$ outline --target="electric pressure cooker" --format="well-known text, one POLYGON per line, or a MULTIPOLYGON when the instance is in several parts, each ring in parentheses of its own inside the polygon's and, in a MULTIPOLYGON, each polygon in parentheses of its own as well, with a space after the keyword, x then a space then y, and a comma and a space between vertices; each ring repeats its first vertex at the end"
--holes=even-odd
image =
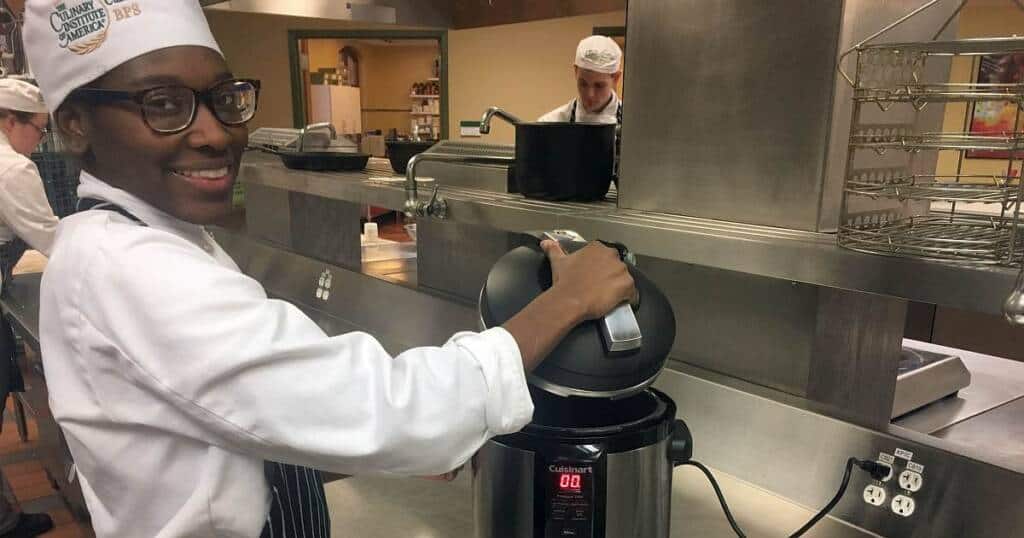
MULTIPOLYGON (((675 317, 667 298, 641 271, 627 264, 640 295, 637 306, 623 305, 604 318, 577 325, 528 378, 535 409, 532 422, 519 432, 491 439, 472 460, 475 527, 476 538, 668 538, 673 467, 690 459, 693 440, 684 422, 676 419, 676 404, 666 395, 649 387, 663 367, 675 337, 675 317)), ((500 326, 551 285, 551 267, 538 242, 546 236, 559 241, 568 253, 587 245, 575 233, 563 232, 526 236, 525 243, 506 254, 492 267, 478 301, 482 326, 500 326)), ((623 257, 628 258, 625 248, 617 245, 623 257)))

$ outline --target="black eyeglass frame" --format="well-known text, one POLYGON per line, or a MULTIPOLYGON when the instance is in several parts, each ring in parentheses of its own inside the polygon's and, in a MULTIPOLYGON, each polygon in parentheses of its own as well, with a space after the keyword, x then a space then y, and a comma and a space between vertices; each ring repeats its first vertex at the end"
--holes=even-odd
POLYGON ((152 130, 160 134, 176 134, 187 130, 194 122, 197 115, 199 104, 203 103, 222 124, 229 126, 236 126, 245 124, 254 117, 258 109, 259 97, 261 86, 260 80, 236 78, 222 81, 211 87, 202 91, 181 85, 163 85, 135 91, 95 88, 84 87, 73 90, 68 97, 72 99, 79 99, 96 104, 107 104, 128 101, 133 102, 140 106, 140 111, 147 126, 152 130), (155 91, 165 90, 171 88, 184 88, 191 91, 194 95, 193 107, 188 121, 180 128, 164 130, 155 128, 141 107, 145 104, 146 96, 155 91), (247 83, 251 85, 255 92, 255 100, 251 116, 242 121, 234 122, 225 121, 218 113, 212 102, 214 94, 227 84, 247 83))

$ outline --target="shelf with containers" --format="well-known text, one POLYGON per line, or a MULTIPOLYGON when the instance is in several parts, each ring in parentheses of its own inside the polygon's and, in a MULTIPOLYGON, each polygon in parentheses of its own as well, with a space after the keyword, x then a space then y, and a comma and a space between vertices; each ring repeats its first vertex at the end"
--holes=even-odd
POLYGON ((414 83, 410 91, 411 106, 410 111, 410 133, 420 133, 429 132, 431 138, 437 138, 441 131, 441 88, 439 79, 427 79, 426 81, 414 83))
POLYGON ((1021 263, 1024 239, 1020 226, 1022 190, 1019 175, 1024 152, 1024 133, 1021 128, 1021 106, 1024 102, 1024 83, 974 82, 981 59, 1024 53, 1024 39, 1001 38, 980 40, 868 45, 857 48, 855 79, 846 77, 853 85, 853 109, 841 220, 838 235, 839 246, 862 252, 959 264, 1017 266, 1021 263), (972 116, 983 106, 1012 107, 1012 124, 1001 132, 977 132, 972 127, 972 116), (969 170, 976 165, 971 157, 980 153, 988 155, 986 174, 969 170), (947 113, 946 106, 963 106, 962 122, 947 113), (949 81, 958 72, 964 72, 972 81, 949 81))

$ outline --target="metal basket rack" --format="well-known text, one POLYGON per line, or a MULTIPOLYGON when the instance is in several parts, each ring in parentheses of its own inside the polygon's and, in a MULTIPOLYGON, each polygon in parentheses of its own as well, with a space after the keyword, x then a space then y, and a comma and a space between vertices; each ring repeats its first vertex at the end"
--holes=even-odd
POLYGON ((842 73, 853 86, 853 109, 841 220, 838 235, 839 245, 856 251, 958 264, 1020 266, 1024 243, 1020 211, 1024 192, 1018 176, 1024 152, 1024 132, 1020 129, 1024 90, 1024 83, 987 83, 928 80, 930 63, 965 57, 974 64, 981 55, 1024 54, 1024 38, 991 39, 889 44, 860 44, 849 52, 857 52, 857 70, 854 78, 842 73), (1011 104, 1017 108, 1012 131, 989 134, 970 133, 970 110, 985 101, 1011 104), (966 103, 962 130, 953 132, 936 131, 921 124, 922 111, 931 105, 943 106, 950 103, 966 103), (964 159, 973 151, 999 152, 1002 172, 995 174, 966 173, 964 159), (940 152, 956 153, 955 173, 937 173, 921 162, 934 164, 940 152))

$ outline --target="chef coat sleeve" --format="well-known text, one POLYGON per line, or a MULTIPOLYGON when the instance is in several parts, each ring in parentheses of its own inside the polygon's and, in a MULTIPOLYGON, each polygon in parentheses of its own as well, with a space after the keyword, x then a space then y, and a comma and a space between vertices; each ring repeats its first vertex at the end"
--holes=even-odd
POLYGON ((7 168, 0 176, 0 217, 14 233, 32 248, 48 256, 58 222, 48 201, 40 175, 35 164, 26 158, 7 168))
POLYGON ((565 122, 569 121, 569 113, 570 105, 563 105, 541 116, 537 121, 546 123, 553 122, 565 122))
MULTIPOLYGON (((313 321, 288 302, 269 299, 258 281, 217 263, 202 250, 174 234, 122 224, 133 229, 129 239, 116 239, 116 233, 91 256, 85 271, 80 305, 89 328, 104 335, 114 349, 93 353, 115 362, 84 368, 95 375, 122 376, 129 389, 105 396, 104 409, 119 421, 138 422, 267 459, 349 474, 372 472, 427 474, 446 472, 466 462, 490 436, 519 431, 532 417, 533 408, 517 343, 507 331, 497 328, 481 333, 458 333, 442 346, 411 349, 392 358, 372 336, 357 331, 329 338, 313 321)), ((400 305, 381 305, 369 308, 398 309, 400 305)))

